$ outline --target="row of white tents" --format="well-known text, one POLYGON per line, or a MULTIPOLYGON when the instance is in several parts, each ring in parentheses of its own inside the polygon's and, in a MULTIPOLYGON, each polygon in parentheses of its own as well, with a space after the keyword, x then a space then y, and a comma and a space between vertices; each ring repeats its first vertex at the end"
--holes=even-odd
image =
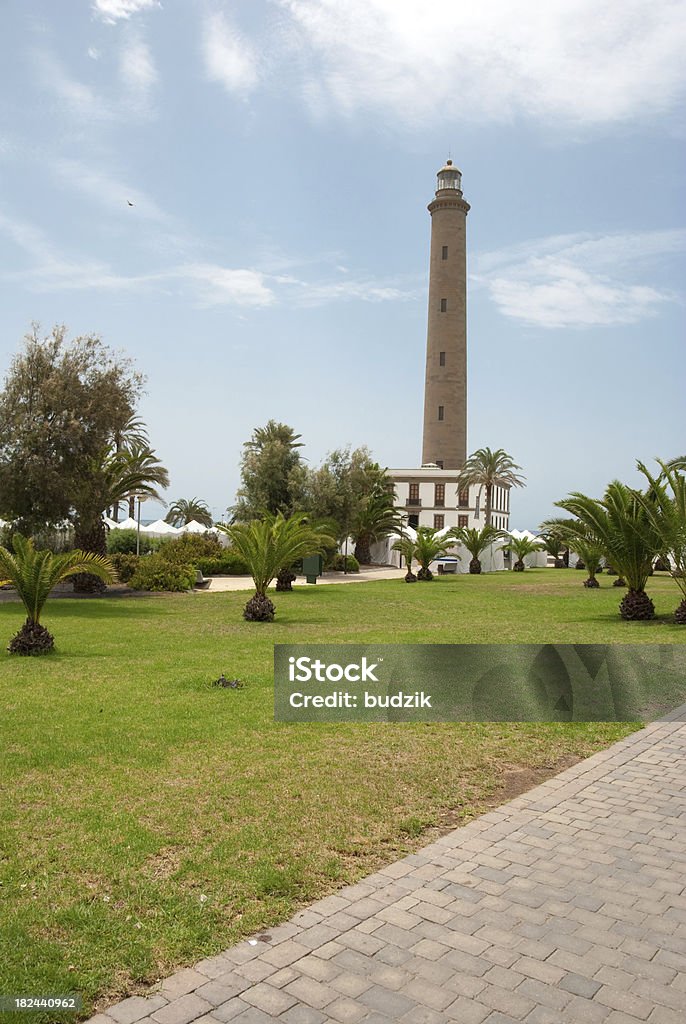
MULTIPOLYGON (((157 538, 169 538, 176 537, 186 534, 203 534, 208 533, 216 535, 222 542, 227 540, 226 535, 214 527, 209 528, 198 522, 193 520, 181 527, 174 527, 161 518, 147 525, 140 524, 140 535, 157 538)), ((139 526, 136 520, 130 517, 118 523, 105 515, 103 518, 106 525, 110 530, 138 530, 139 526)))
MULTIPOLYGON (((508 543, 508 538, 501 538, 486 548, 479 557, 483 572, 504 571, 506 567, 503 549, 508 543)), ((400 561, 399 552, 392 549, 397 537, 389 537, 371 546, 372 562, 399 565, 400 561)), ((468 573, 472 556, 462 544, 457 541, 447 557, 436 560, 444 563, 447 558, 455 560, 456 572, 461 573, 468 573)), ((547 567, 547 554, 545 550, 541 550, 524 557, 524 564, 528 567, 547 567)), ((512 530, 509 535, 512 539, 526 537, 535 542, 540 541, 540 537, 529 531, 512 530)), ((404 535, 416 540, 416 531, 407 525, 404 529, 404 535)), ((451 528, 447 527, 437 532, 438 537, 445 537, 451 528)))

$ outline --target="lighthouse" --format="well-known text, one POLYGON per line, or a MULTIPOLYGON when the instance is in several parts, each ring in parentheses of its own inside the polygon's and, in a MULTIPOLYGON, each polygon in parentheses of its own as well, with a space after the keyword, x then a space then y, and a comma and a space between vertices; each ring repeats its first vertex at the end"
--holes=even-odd
POLYGON ((422 465, 435 464, 439 469, 453 470, 462 468, 467 456, 467 344, 466 309, 466 220, 470 207, 462 195, 461 173, 449 158, 438 172, 435 196, 428 206, 431 220, 428 308, 422 459, 422 465))
MULTIPOLYGON (((484 488, 478 485, 464 486, 460 480, 460 472, 467 457, 467 428, 466 221, 470 207, 463 196, 461 171, 448 159, 437 175, 435 194, 428 207, 431 218, 428 307, 424 393, 424 412, 421 466, 387 470, 394 485, 396 505, 409 527, 427 526, 440 531, 455 527, 481 528, 484 523, 484 488)), ((492 524, 499 529, 507 529, 509 521, 509 486, 496 485, 492 495, 492 524)))

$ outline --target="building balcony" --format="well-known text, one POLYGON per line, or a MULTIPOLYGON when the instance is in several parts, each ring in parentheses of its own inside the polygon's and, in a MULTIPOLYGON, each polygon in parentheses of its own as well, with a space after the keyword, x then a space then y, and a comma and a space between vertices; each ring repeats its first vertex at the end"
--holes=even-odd
POLYGON ((406 507, 421 507, 422 503, 421 498, 406 498, 406 507))

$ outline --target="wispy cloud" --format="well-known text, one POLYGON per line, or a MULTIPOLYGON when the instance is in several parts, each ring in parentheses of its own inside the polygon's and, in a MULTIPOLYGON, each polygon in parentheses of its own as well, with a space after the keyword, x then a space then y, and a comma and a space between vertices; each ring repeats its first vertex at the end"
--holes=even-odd
POLYGON ((596 0, 529 0, 513 5, 510 0, 493 0, 479 4, 456 3, 452 0, 433 0, 429 15, 415 3, 377 0, 277 0, 291 18, 287 38, 304 52, 309 70, 302 86, 305 98, 319 115, 331 109, 352 116, 366 109, 383 112, 406 124, 442 119, 459 104, 459 119, 503 122, 522 116, 548 122, 560 119, 585 125, 648 119, 678 106, 685 84, 686 20, 680 0, 606 0, 600 14, 596 0))
POLYGON ((46 51, 40 51, 34 54, 39 80, 46 90, 56 97, 60 104, 64 107, 81 122, 88 121, 109 121, 116 115, 112 104, 97 93, 94 89, 70 75, 59 60, 52 54, 46 51))
POLYGON ((229 93, 246 93, 252 90, 259 82, 257 59, 254 49, 235 29, 223 13, 215 13, 206 17, 202 32, 202 54, 207 76, 210 80, 219 82, 229 93))
POLYGON ((484 286, 503 315, 533 326, 552 328, 631 324, 656 315, 664 304, 675 299, 673 294, 648 282, 656 260, 686 250, 686 231, 666 230, 662 231, 600 236, 581 234, 549 237, 481 255, 476 258, 475 282, 484 286), (643 281, 636 281, 637 274, 645 277, 643 281))
POLYGON ((127 20, 137 13, 161 6, 160 0, 93 0, 92 7, 95 14, 108 24, 114 24, 122 19, 127 20))
POLYGON ((151 91, 158 79, 158 74, 149 46, 137 32, 131 32, 126 35, 120 54, 120 76, 127 94, 126 101, 127 110, 133 110, 138 116, 147 116, 150 112, 150 101, 151 91))

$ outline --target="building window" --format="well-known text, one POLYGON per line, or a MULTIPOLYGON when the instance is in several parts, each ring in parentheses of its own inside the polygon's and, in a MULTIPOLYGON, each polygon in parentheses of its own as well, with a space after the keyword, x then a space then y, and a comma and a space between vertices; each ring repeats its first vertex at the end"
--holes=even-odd
POLYGON ((443 460, 436 460, 436 464, 439 469, 443 469, 444 468, 444 464, 443 460))
POLYGON ((443 297, 440 301, 440 311, 442 312, 446 312, 447 310, 447 299, 443 297))
POLYGON ((435 502, 434 500, 435 507, 444 507, 445 503, 445 484, 441 483, 435 485, 435 502))
POLYGON ((475 502, 474 517, 478 519, 480 516, 480 490, 477 494, 475 502))
POLYGON ((444 420, 444 408, 441 404, 438 407, 438 418, 439 422, 444 420))
POLYGON ((420 504, 419 491, 419 483, 411 483, 409 486, 409 492, 408 505, 416 505, 420 504))
POLYGON ((466 487, 459 489, 458 496, 458 506, 462 508, 469 507, 469 489, 466 487))
POLYGON ((433 519, 433 523, 434 529, 438 530, 442 530, 445 525, 445 516, 442 514, 434 514, 433 519))
POLYGON ((408 517, 408 525, 414 529, 416 529, 419 525, 419 518, 418 514, 410 514, 408 517))
POLYGON ((458 528, 467 528, 469 519, 468 515, 458 515, 458 528))
POLYGON ((442 246, 442 260, 447 260, 448 258, 448 247, 449 246, 446 245, 442 246))
POLYGON ((445 351, 441 351, 440 353, 439 351, 439 365, 441 366, 445 366, 446 364, 446 355, 445 351))

